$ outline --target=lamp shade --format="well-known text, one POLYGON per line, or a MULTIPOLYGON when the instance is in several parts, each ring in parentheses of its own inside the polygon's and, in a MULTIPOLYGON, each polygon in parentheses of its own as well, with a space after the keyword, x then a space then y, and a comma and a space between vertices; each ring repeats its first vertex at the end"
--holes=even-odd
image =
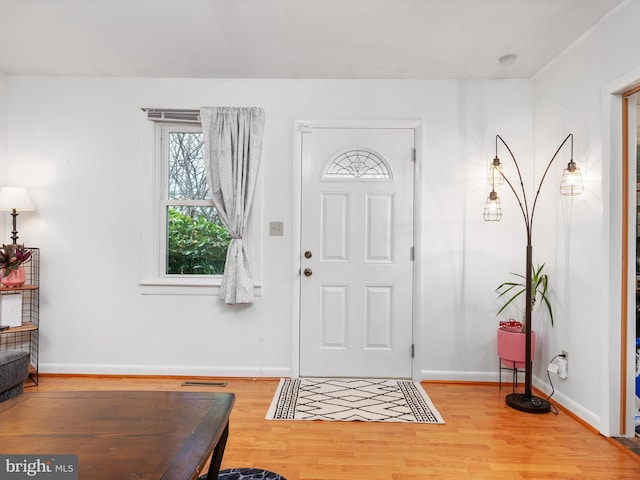
POLYGON ((491 164, 489 168, 488 182, 490 186, 494 187, 495 186, 499 186, 503 185, 504 181, 502 171, 502 164, 497 156, 496 156, 491 164))
POLYGON ((495 191, 491 191, 489 196, 486 201, 484 210, 483 217, 485 221, 500 221, 502 214, 501 208, 500 199, 495 191))
POLYGON ((30 211, 35 210, 35 208, 25 188, 17 187, 2 187, 0 190, 0 210, 30 211))
POLYGON ((561 181, 560 191, 562 195, 571 196, 579 195, 583 192, 584 188, 581 173, 579 168, 572 159, 568 164, 563 173, 561 181))

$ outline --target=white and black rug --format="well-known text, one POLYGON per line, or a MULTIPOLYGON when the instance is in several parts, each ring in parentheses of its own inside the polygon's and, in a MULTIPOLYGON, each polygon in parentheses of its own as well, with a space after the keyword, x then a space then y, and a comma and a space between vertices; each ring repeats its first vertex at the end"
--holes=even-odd
POLYGON ((443 419, 420 384, 409 380, 381 379, 315 378, 300 378, 296 379, 282 378, 280 382, 266 416, 267 420, 315 420, 348 421, 405 422, 445 424, 443 419))

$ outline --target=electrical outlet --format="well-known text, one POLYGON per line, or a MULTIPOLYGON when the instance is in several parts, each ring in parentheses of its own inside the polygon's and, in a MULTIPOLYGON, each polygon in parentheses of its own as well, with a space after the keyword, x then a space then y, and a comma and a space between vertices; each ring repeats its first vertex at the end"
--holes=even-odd
POLYGON ((557 374, 558 372, 558 365, 554 363, 549 363, 548 368, 547 370, 551 373, 553 373, 557 374))
POLYGON ((568 375, 568 352, 563 350, 561 353, 562 353, 563 357, 559 358, 558 360, 559 369, 558 374, 562 379, 566 379, 568 375))

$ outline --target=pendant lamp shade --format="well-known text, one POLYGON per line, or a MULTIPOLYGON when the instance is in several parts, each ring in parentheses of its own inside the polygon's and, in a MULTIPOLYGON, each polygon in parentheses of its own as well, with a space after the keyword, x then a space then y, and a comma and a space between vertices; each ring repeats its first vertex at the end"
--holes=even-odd
POLYGON ((496 156, 493 160, 489 168, 488 183, 493 186, 501 186, 504 182, 502 170, 502 164, 499 158, 496 156))
POLYGON ((483 217, 485 221, 500 221, 502 214, 500 200, 496 191, 491 191, 486 201, 484 210, 483 217))
POLYGON ((584 188, 581 173, 579 168, 572 159, 564 170, 561 181, 560 191, 562 195, 571 196, 579 195, 583 192, 584 188))

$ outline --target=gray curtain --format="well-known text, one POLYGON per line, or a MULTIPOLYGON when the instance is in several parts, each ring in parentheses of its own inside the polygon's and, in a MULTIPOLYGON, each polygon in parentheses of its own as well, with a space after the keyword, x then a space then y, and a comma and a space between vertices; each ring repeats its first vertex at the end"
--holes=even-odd
POLYGON ((265 118, 264 109, 252 107, 202 107, 200 111, 204 143, 204 157, 211 196, 220 218, 232 238, 227 253, 225 269, 219 297, 228 304, 252 303, 254 298, 253 289, 253 281, 244 237, 255 187, 261 152, 265 118))

